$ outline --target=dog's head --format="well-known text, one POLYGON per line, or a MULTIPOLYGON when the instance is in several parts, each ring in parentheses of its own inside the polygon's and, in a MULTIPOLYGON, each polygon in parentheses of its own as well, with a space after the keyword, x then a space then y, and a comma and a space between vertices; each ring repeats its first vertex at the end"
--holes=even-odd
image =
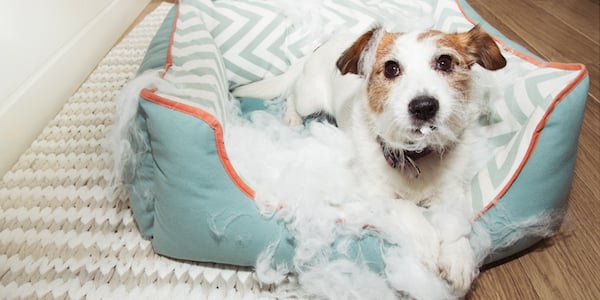
POLYGON ((504 68, 506 62, 494 40, 477 25, 468 32, 448 34, 432 30, 422 32, 396 33, 387 32, 381 28, 376 28, 365 33, 355 41, 353 45, 343 53, 337 62, 337 67, 342 74, 352 73, 362 75, 366 80, 367 100, 366 107, 373 132, 379 140, 395 148, 419 153, 424 150, 442 152, 456 143, 460 138, 467 125, 468 119, 467 113, 470 102, 477 100, 470 99, 471 89, 471 70, 473 65, 478 64, 489 71, 504 68))

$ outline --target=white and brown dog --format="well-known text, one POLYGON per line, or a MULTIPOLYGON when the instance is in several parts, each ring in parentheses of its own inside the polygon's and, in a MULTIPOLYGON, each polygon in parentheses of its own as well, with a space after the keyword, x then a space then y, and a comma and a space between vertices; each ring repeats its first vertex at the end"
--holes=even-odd
POLYGON ((284 74, 238 88, 232 93, 241 97, 274 98, 281 95, 289 97, 285 120, 291 124, 300 124, 305 117, 323 113, 333 116, 337 126, 350 136, 356 148, 358 168, 366 185, 388 196, 405 200, 430 209, 434 215, 430 220, 438 232, 440 244, 436 262, 424 261, 426 265, 434 266, 455 290, 457 295, 465 295, 474 276, 475 263, 468 239, 471 228, 471 207, 465 195, 466 179, 463 175, 469 167, 471 144, 467 141, 476 115, 478 104, 472 95, 472 67, 477 64, 490 71, 504 68, 506 62, 494 40, 477 25, 468 32, 448 34, 433 30, 404 33, 392 33, 378 27, 356 37, 340 36, 330 40, 284 74))

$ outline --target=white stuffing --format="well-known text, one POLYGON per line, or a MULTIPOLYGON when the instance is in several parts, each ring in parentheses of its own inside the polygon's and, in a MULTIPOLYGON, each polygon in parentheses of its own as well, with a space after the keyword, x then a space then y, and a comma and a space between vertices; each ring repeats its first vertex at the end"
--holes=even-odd
POLYGON ((115 98, 116 108, 116 117, 113 124, 110 138, 106 141, 104 147, 111 151, 113 157, 114 163, 113 185, 121 184, 128 172, 132 172, 132 166, 135 166, 137 161, 137 155, 148 150, 150 146, 145 144, 145 140, 141 135, 145 134, 143 130, 139 128, 135 125, 135 118, 138 111, 138 102, 140 94, 143 89, 155 89, 164 92, 177 95, 182 95, 182 91, 172 84, 162 78, 163 69, 151 69, 140 74, 124 86, 115 98))
POLYGON ((139 132, 132 122, 137 114, 138 108, 138 99, 140 91, 145 88, 155 88, 160 84, 164 82, 160 77, 160 70, 150 70, 140 75, 126 84, 115 98, 117 115, 112 128, 112 133, 110 138, 105 146, 110 149, 113 155, 114 165, 114 184, 120 184, 123 179, 124 172, 127 164, 135 165, 136 153, 133 152, 132 143, 141 141, 142 139, 138 138, 139 132))
MULTIPOLYGON (((226 141, 229 157, 237 171, 256 192, 256 202, 265 216, 276 216, 285 219, 288 228, 295 238, 296 246, 293 262, 297 280, 280 285, 280 289, 291 292, 330 298, 336 295, 351 299, 384 299, 401 295, 409 295, 422 299, 455 299, 445 281, 418 260, 421 245, 429 245, 433 248, 438 247, 439 240, 422 241, 422 236, 415 236, 403 230, 409 225, 420 224, 424 231, 429 230, 428 236, 436 236, 435 231, 424 214, 425 210, 411 203, 377 196, 378 191, 359 189, 360 174, 353 173, 354 150, 351 142, 342 132, 333 126, 316 122, 310 123, 304 131, 301 127, 288 127, 283 123, 280 110, 252 112, 247 120, 238 116, 231 116, 226 141), (382 239, 400 246, 380 250, 386 266, 383 274, 378 274, 367 268, 361 261, 330 260, 334 251, 344 253, 344 246, 364 232, 365 224, 375 228, 382 239)), ((272 278, 282 279, 289 270, 268 268, 271 264, 271 255, 263 255, 257 264, 258 279, 272 282, 272 278)))

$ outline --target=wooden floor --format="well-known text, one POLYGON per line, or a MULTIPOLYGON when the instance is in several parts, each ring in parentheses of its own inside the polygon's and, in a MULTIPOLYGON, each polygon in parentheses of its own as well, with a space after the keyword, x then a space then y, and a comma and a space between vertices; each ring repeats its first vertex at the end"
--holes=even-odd
MULTIPOLYGON (((518 257, 483 271, 477 280, 468 299, 600 299, 600 214, 600 181, 600 2, 596 0, 504 0, 500 1, 480 0, 468 0, 478 13, 502 33, 548 61, 584 63, 590 72, 590 88, 584 121, 579 142, 579 148, 567 219, 563 225, 559 236, 518 257)), ((153 0, 140 18, 161 3, 161 0, 153 0)))

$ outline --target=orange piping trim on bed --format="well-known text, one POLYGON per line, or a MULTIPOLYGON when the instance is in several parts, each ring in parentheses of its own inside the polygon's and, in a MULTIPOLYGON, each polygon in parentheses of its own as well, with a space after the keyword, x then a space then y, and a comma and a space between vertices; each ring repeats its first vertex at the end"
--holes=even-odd
POLYGON ((480 212, 477 217, 478 218, 484 214, 498 202, 502 196, 504 196, 509 189, 516 180, 527 162, 533 154, 542 132, 554 110, 558 105, 581 81, 587 74, 587 69, 584 69, 572 82, 555 97, 542 118, 535 128, 532 138, 525 155, 523 159, 520 163, 517 169, 509 181, 492 201, 485 206, 480 212))
POLYGON ((236 171, 228 157, 225 147, 223 132, 223 129, 219 121, 211 114, 199 108, 188 105, 169 99, 159 96, 149 89, 143 89, 140 94, 141 97, 148 101, 158 105, 196 117, 204 121, 214 130, 215 142, 219 158, 227 174, 237 187, 249 198, 254 199, 255 197, 255 193, 253 189, 246 184, 236 171))
MULTIPOLYGON (((229 159, 224 145, 223 130, 221 125, 216 118, 204 110, 187 105, 159 96, 155 94, 156 89, 144 89, 139 93, 143 98, 155 104, 185 113, 201 119, 207 123, 215 132, 215 140, 217 148, 217 152, 220 160, 227 174, 238 188, 247 196, 253 200, 255 197, 255 191, 246 184, 233 167, 229 159)), ((164 78, 169 68, 173 65, 172 56, 172 51, 175 35, 180 14, 181 0, 176 0, 176 14, 173 23, 167 53, 166 60, 162 73, 159 77, 164 78)))
MULTIPOLYGON (((560 91, 546 110, 544 115, 536 127, 532 137, 531 141, 525 154, 517 169, 513 174, 509 181, 500 191, 478 214, 475 219, 479 218, 495 205, 507 192, 512 185, 517 179, 525 165, 531 157, 538 143, 542 131, 546 125, 553 111, 564 98, 577 87, 588 74, 586 67, 581 64, 571 64, 551 62, 540 61, 518 50, 508 47, 505 42, 495 36, 494 39, 507 51, 539 67, 546 67, 572 71, 579 71, 578 76, 569 83, 564 89, 560 91)), ((465 11, 459 0, 455 0, 461 12, 470 23, 477 24, 465 11)))

